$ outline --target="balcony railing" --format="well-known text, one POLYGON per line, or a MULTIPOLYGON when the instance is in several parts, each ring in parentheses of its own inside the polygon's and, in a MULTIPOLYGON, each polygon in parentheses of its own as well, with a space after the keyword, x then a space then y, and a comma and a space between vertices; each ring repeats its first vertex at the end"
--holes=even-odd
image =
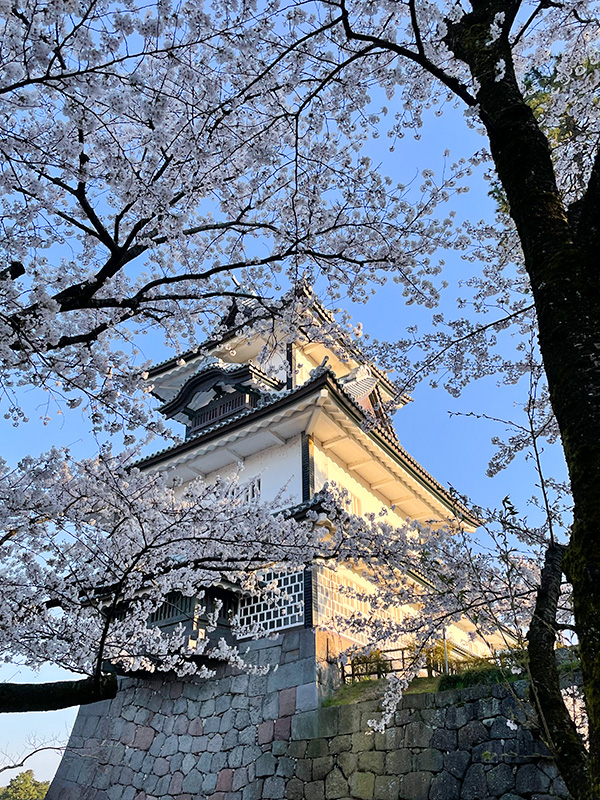
POLYGON ((257 407, 258 398, 251 394, 234 393, 200 410, 192 419, 190 429, 190 433, 194 433, 200 429, 216 423, 227 417, 246 409, 253 409, 257 407))

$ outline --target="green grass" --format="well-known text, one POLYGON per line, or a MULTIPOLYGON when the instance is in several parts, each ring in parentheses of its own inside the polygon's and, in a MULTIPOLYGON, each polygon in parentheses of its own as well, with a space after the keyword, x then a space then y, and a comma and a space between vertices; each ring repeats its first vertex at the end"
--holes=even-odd
POLYGON ((434 677, 420 677, 414 678, 405 691, 404 694, 436 693, 440 690, 439 687, 441 679, 441 675, 434 677))
POLYGON ((323 702, 323 707, 348 705, 369 700, 379 699, 385 688, 386 679, 374 680, 367 679, 355 682, 356 683, 346 684, 337 689, 334 693, 323 702))
MULTIPOLYGON (((434 693, 451 689, 459 689, 478 684, 485 684, 504 683, 522 679, 524 674, 513 674, 488 665, 466 670, 456 675, 445 675, 433 677, 415 677, 403 694, 409 695, 425 693, 434 693)), ((386 679, 365 679, 341 686, 328 698, 323 703, 323 707, 349 705, 360 702, 379 699, 385 690, 386 679)))

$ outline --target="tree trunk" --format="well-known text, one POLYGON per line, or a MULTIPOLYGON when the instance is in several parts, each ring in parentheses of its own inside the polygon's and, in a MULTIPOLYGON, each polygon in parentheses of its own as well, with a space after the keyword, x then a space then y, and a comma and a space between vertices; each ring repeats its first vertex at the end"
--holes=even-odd
POLYGON ((561 773, 575 800, 586 800, 591 797, 588 770, 588 758, 582 741, 563 701, 560 690, 560 683, 555 659, 556 623, 557 609, 561 591, 562 567, 565 546, 553 544, 547 550, 534 612, 528 634, 529 666, 531 684, 530 697, 538 716, 544 737, 551 749, 561 773))
POLYGON ((78 680, 33 684, 0 683, 0 713, 15 712, 46 711, 88 704, 115 697, 117 692, 117 676, 113 673, 103 673, 98 681, 93 678, 78 680))
MULTIPOLYGON (((582 199, 583 216, 579 222, 569 220, 557 187, 548 143, 521 93, 514 72, 509 42, 505 35, 490 44, 490 26, 495 15, 506 7, 498 0, 485 0, 473 5, 475 11, 449 26, 447 42, 457 57, 467 63, 480 86, 477 93, 482 119, 488 132, 492 155, 510 206, 510 212, 519 233, 536 308, 539 330, 539 343, 549 386, 552 405, 560 430, 574 498, 574 521, 571 540, 564 558, 564 570, 573 588, 575 622, 579 639, 585 695, 590 731, 588 771, 577 778, 559 756, 561 751, 569 752, 569 730, 564 730, 565 742, 554 742, 561 771, 574 797, 600 798, 600 333, 599 229, 600 206, 598 182, 600 167, 597 159, 587 191, 582 199), (504 62, 504 76, 498 76, 499 63, 504 62), (581 793, 589 778, 588 789, 581 793)), ((556 717, 560 700, 554 690, 539 693, 540 712, 548 719, 556 717)), ((536 634, 529 646, 536 658, 544 659, 542 641, 536 634)), ((544 602, 542 585, 537 603, 544 602)))

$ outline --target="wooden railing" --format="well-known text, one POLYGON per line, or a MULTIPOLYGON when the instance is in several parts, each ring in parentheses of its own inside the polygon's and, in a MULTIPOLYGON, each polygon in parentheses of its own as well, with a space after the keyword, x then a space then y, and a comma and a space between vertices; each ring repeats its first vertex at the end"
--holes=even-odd
POLYGON ((190 433, 196 432, 199 429, 214 424, 227 417, 242 410, 255 408, 257 404, 258 400, 255 396, 236 392, 201 410, 193 417, 190 428, 190 433))
MULTIPOLYGON (((391 673, 403 673, 414 659, 414 650, 410 648, 392 648, 390 649, 379 649, 368 655, 352 659, 347 664, 341 663, 341 675, 343 684, 374 677, 381 678, 391 673)), ((453 674, 457 671, 455 662, 436 658, 432 655, 426 655, 425 668, 429 677, 446 674, 453 674)))

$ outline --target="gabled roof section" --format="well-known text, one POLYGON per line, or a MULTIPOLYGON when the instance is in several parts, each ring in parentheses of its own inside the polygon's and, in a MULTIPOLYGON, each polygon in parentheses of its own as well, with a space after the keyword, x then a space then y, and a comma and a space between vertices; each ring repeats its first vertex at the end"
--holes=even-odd
POLYGON ((265 390, 280 390, 284 387, 282 382, 269 376, 259 368, 251 364, 228 364, 216 358, 209 358, 181 388, 177 395, 169 401, 163 404, 158 410, 168 418, 173 416, 181 409, 195 396, 201 392, 213 387, 220 387, 222 391, 227 387, 243 387, 255 391, 259 386, 265 390))
MULTIPOLYGON (((148 372, 149 379, 155 381, 155 394, 164 400, 164 393, 161 389, 161 379, 170 373, 184 383, 195 373, 194 362, 199 361, 201 366, 206 360, 208 353, 224 347, 238 350, 238 345, 252 337, 252 332, 247 330, 253 323, 250 315, 243 331, 239 325, 230 328, 213 339, 207 339, 192 350, 154 365, 148 372)), ((289 305, 303 297, 306 304, 305 313, 313 319, 306 319, 306 326, 299 322, 298 327, 300 337, 306 334, 306 341, 310 342, 312 331, 308 328, 329 327, 336 324, 334 314, 327 310, 308 286, 302 285, 293 292, 289 292, 278 305, 283 306, 289 305)), ((357 343, 349 338, 339 325, 339 334, 336 338, 335 346, 351 361, 355 362, 357 368, 367 365, 381 390, 390 398, 394 398, 398 403, 403 404, 409 400, 408 396, 398 397, 393 382, 376 366, 369 361, 357 343)), ((277 326, 277 307, 273 307, 273 320, 274 332, 277 326)), ((249 300, 244 297, 244 304, 248 306, 249 300)), ((260 304, 260 308, 264 313, 264 304, 260 304)))
POLYGON ((315 401, 310 398, 324 393, 339 413, 343 414, 358 436, 371 442, 369 447, 394 463, 418 485, 423 493, 434 498, 446 511, 446 515, 462 517, 467 524, 477 527, 481 522, 421 466, 399 443, 393 430, 389 426, 373 423, 357 400, 349 394, 331 371, 325 367, 315 370, 310 380, 297 388, 266 393, 254 408, 247 408, 193 434, 184 442, 172 446, 137 462, 136 466, 143 469, 159 469, 174 461, 215 446, 216 440, 237 433, 242 436, 246 426, 269 425, 271 419, 279 413, 303 400, 314 406, 315 401))

